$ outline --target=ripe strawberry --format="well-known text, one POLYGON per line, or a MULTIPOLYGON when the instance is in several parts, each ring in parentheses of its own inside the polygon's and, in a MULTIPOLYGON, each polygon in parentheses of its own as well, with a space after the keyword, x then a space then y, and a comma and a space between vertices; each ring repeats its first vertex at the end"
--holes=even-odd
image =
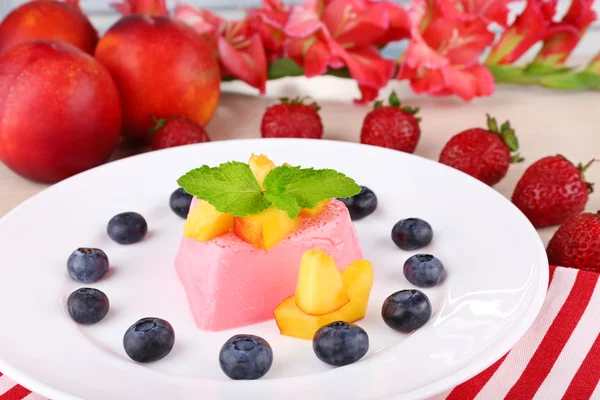
POLYGON ((263 116, 261 127, 261 133, 263 138, 304 138, 321 139, 323 135, 323 127, 321 119, 318 113, 320 108, 316 103, 304 104, 305 98, 297 98, 293 99, 285 98, 281 98, 281 103, 268 108, 263 116))
POLYGON ((584 166, 580 164, 576 167, 564 157, 557 155, 542 158, 530 166, 518 182, 512 197, 513 202, 527 217, 534 226, 538 228, 561 224, 568 218, 583 211, 587 202, 589 194, 592 190, 592 184, 585 182, 583 174, 593 161, 584 166))
POLYGON ((470 175, 491 186, 499 182, 506 174, 511 163, 524 161, 518 154, 510 154, 517 151, 519 146, 515 133, 507 120, 499 129, 496 120, 487 115, 488 129, 476 128, 466 130, 452 137, 442 150, 439 161, 444 164, 450 166, 470 175))
POLYGON ((153 135, 151 145, 153 150, 161 149, 191 144, 207 142, 211 141, 203 127, 199 125, 194 121, 184 116, 176 116, 166 119, 155 119, 156 126, 152 129, 153 135))
POLYGON ((382 101, 376 102, 373 110, 367 114, 364 120, 360 138, 361 143, 399 150, 404 152, 413 153, 419 141, 421 132, 419 126, 420 118, 415 117, 419 108, 403 107, 396 93, 393 91, 389 98, 389 105, 384 106, 382 101))
POLYGON ((600 272, 600 215, 592 213, 582 213, 567 219, 554 235, 550 241, 547 248, 547 252, 550 264, 574 268, 591 271, 600 272))

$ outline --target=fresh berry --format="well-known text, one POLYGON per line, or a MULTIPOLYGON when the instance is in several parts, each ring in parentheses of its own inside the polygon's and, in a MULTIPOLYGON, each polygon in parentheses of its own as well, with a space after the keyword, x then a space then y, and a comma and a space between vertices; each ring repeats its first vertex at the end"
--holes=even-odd
POLYGON ((582 213, 567 219, 556 232, 550 241, 547 248, 547 253, 550 265, 554 265, 575 268, 600 273, 600 214, 588 213, 582 213))
POLYGON ((382 101, 376 102, 373 110, 367 114, 363 123, 360 139, 361 143, 393 149, 409 153, 413 153, 418 143, 421 134, 419 125, 420 119, 415 116, 419 108, 403 107, 396 93, 393 91, 389 98, 389 105, 384 106, 382 101))
POLYGON ((166 119, 159 119, 155 120, 156 125, 152 130, 153 135, 151 143, 152 149, 156 150, 174 147, 191 144, 208 142, 211 141, 204 128, 189 118, 182 116, 176 116, 166 119))
POLYGON ((140 214, 133 212, 126 212, 114 216, 109 222, 107 228, 107 233, 111 239, 120 244, 132 244, 141 241, 145 236, 148 230, 147 222, 145 220, 140 214))
POLYGON ((349 211, 352 220, 360 220, 370 215, 376 210, 378 203, 377 197, 373 191, 363 185, 361 191, 353 197, 340 199, 347 207, 349 211))
POLYGON ((102 320, 107 314, 109 310, 109 300, 105 293, 99 290, 92 288, 81 288, 71 293, 67 301, 67 306, 69 313, 74 320, 82 324, 94 324, 102 320))
POLYGON ((584 211, 589 195, 592 191, 592 184, 586 182, 583 175, 586 169, 591 165, 593 161, 584 166, 580 165, 576 167, 564 157, 557 155, 542 158, 530 166, 525 172, 517 184, 511 200, 525 215, 536 228, 546 227, 560 224, 570 217, 584 211))
POLYGON ((317 357, 322 361, 327 364, 335 366, 342 366, 354 363, 362 358, 367 352, 369 348, 369 338, 365 330, 357 325, 345 322, 340 321, 331 323, 320 328, 316 333, 313 339, 313 349, 317 357))
POLYGON ((452 137, 441 152, 439 161, 463 172, 491 186, 499 182, 506 174, 510 164, 523 161, 521 157, 515 153, 519 147, 517 138, 508 121, 499 128, 496 120, 488 115, 488 129, 476 128, 466 130, 452 137))
POLYGON ((432 241, 433 235, 433 230, 430 224, 423 220, 416 218, 409 218, 398 221, 393 227, 391 235, 393 241, 401 249, 410 251, 419 249, 425 247, 432 241))
POLYGON ((174 191, 170 197, 169 204, 172 211, 180 217, 185 219, 188 215, 193 196, 189 194, 182 188, 178 188, 178 189, 174 191))
POLYGON ((432 312, 432 308, 429 298, 421 291, 413 289, 397 291, 388 297, 384 302, 381 313, 384 321, 391 328, 399 332, 408 333, 418 329, 425 325, 430 319, 432 312))
POLYGON ((67 270, 72 279, 84 283, 93 283, 103 278, 108 271, 109 267, 109 261, 107 256, 104 251, 94 248, 78 248, 72 253, 67 262, 67 270))
POLYGON ((433 287, 441 283, 445 278, 445 270, 442 262, 437 258, 429 254, 418 254, 409 258, 404 264, 403 271, 406 278, 410 283, 423 288, 428 288, 433 287))
POLYGON ((308 104, 304 104, 304 99, 293 99, 283 98, 279 104, 269 107, 266 111, 262 119, 261 132, 263 138, 302 138, 321 139, 323 135, 323 127, 321 119, 318 113, 320 108, 316 103, 308 104))
POLYGON ((157 361, 163 358, 169 354, 174 346, 175 336, 174 330, 170 323, 160 318, 142 318, 130 327, 126 332, 123 339, 123 344, 126 354, 133 360, 141 363, 157 361))
POLYGON ((261 378, 268 372, 272 365, 273 361, 273 353, 271 348, 267 341, 260 337, 252 335, 235 335, 228 340, 221 348, 219 356, 219 363, 224 373, 230 378, 236 380, 253 380, 261 378))

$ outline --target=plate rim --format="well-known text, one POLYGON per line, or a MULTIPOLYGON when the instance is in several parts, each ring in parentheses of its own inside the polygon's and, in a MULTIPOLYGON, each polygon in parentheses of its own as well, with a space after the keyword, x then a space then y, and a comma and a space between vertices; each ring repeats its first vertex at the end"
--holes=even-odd
MULTIPOLYGON (((324 143, 329 146, 366 147, 372 148, 376 151, 391 153, 409 158, 413 157, 461 175, 472 180, 473 184, 478 184, 493 192, 517 211, 527 222, 529 230, 533 233, 539 246, 540 263, 535 263, 537 267, 537 284, 531 295, 530 305, 522 317, 521 322, 516 328, 512 330, 493 346, 494 351, 489 351, 490 355, 481 354, 471 363, 442 379, 413 390, 407 394, 394 395, 386 398, 405 398, 416 392, 419 396, 407 398, 425 398, 437 395, 457 386, 456 381, 463 383, 484 371, 509 352, 527 332, 532 326, 541 310, 545 300, 549 281, 549 266, 544 244, 538 232, 519 209, 506 197, 492 187, 467 174, 434 160, 416 154, 401 152, 387 148, 348 141, 324 139, 286 138, 249 138, 243 139, 219 140, 140 153, 113 160, 77 174, 51 185, 28 198, 0 217, 0 228, 5 220, 19 209, 26 207, 40 196, 61 186, 68 184, 72 180, 109 166, 113 167, 117 164, 129 162, 134 162, 139 158, 147 157, 152 154, 169 152, 176 153, 184 149, 205 147, 215 147, 258 142, 289 142, 291 146, 295 142, 312 144, 318 146, 324 143), (548 264, 548 268, 543 267, 548 264)), ((50 385, 39 381, 29 376, 26 372, 14 367, 0 355, 0 371, 16 383, 39 395, 55 400, 83 400, 79 397, 74 396, 50 385)), ((283 378, 279 381, 290 378, 283 378)))

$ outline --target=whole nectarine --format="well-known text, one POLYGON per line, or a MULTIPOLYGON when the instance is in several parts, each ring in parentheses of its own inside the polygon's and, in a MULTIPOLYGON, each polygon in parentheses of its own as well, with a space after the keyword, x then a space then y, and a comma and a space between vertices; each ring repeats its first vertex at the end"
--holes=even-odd
POLYGON ((164 16, 152 17, 144 15, 131 15, 122 18, 100 39, 95 54, 96 58, 107 67, 116 83, 121 96, 123 111, 123 132, 126 137, 140 141, 147 141, 151 138, 149 131, 154 125, 153 118, 167 118, 174 115, 186 116, 203 126, 210 120, 216 109, 220 94, 220 70, 215 57, 208 43, 190 27, 174 19, 164 16))
POLYGON ((0 56, 0 158, 7 166, 25 177, 39 181, 54 182, 101 164, 107 159, 115 147, 120 133, 121 121, 121 108, 117 90, 107 70, 91 56, 64 42, 55 40, 39 40, 18 45, 0 56))
POLYGON ((38 0, 26 3, 10 12, 0 25, 0 55, 16 45, 25 42, 38 39, 55 39, 64 41, 73 45, 88 53, 93 55, 98 39, 98 34, 86 16, 73 5, 57 1, 38 0))

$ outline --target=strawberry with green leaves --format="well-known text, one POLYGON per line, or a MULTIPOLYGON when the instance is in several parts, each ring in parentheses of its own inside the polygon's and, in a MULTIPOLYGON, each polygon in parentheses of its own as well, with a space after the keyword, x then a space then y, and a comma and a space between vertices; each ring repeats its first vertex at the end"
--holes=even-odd
POLYGON ((263 138, 300 138, 321 139, 323 135, 323 127, 321 119, 318 113, 320 109, 317 103, 304 104, 307 98, 282 98, 280 103, 272 106, 268 108, 263 116, 261 124, 261 134, 263 138))
POLYGON ((593 161, 585 165, 580 164, 576 166, 564 157, 559 155, 542 158, 530 166, 518 182, 512 197, 513 202, 527 217, 536 228, 546 227, 561 224, 570 217, 584 211, 589 195, 592 191, 592 185, 584 180, 584 172, 590 167, 593 161))
POLYGON ((496 119, 487 115, 488 129, 474 128, 466 130, 452 137, 441 152, 439 162, 459 170, 491 186, 497 184, 506 174, 510 164, 524 161, 517 152, 519 147, 518 141, 514 130, 506 120, 499 128, 496 119))
POLYGON ((409 153, 413 153, 419 141, 421 132, 419 124, 420 120, 416 115, 419 109, 406 106, 402 106, 400 101, 396 93, 393 91, 389 98, 389 105, 384 105, 383 101, 377 101, 372 111, 368 113, 364 120, 360 139, 361 143, 393 149, 409 153))

